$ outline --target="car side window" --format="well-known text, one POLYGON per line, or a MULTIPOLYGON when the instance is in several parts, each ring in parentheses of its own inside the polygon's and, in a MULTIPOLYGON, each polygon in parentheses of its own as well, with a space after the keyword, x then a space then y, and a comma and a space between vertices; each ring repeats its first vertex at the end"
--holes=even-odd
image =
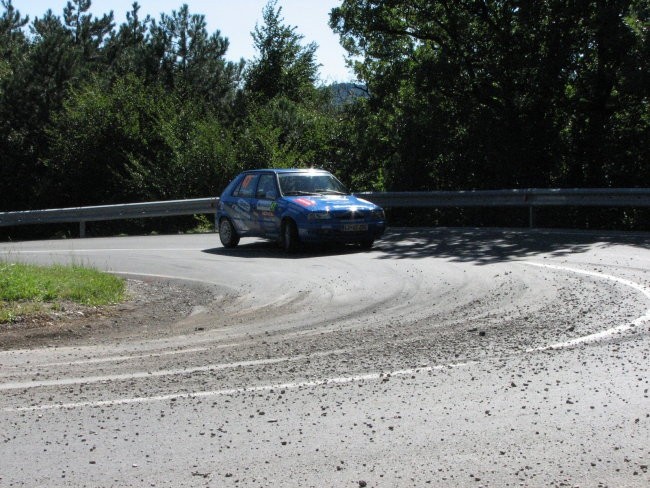
POLYGON ((258 175, 250 174, 244 177, 239 185, 237 186, 232 195, 235 197, 246 198, 252 198, 255 186, 256 180, 258 179, 258 175))
POLYGON ((258 186, 257 185, 256 198, 259 199, 270 199, 269 193, 270 195, 277 194, 275 179, 274 175, 270 174, 264 174, 260 176, 258 186))

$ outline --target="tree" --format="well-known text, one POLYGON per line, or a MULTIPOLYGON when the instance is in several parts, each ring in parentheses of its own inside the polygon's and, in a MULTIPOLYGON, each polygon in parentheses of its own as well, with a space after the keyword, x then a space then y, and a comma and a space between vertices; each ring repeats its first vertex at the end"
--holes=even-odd
POLYGON ((107 41, 106 50, 107 61, 115 76, 120 77, 130 73, 146 78, 150 81, 156 78, 159 58, 150 54, 150 31, 152 20, 150 16, 141 19, 139 14, 140 6, 136 1, 132 5, 132 10, 126 13, 126 22, 121 25, 117 32, 112 32, 110 37, 107 41))
POLYGON ((178 90, 185 96, 203 100, 211 107, 223 111, 233 103, 243 68, 243 61, 236 63, 224 61, 229 44, 228 39, 221 36, 220 31, 208 36, 204 15, 190 14, 188 6, 184 4, 178 11, 173 11, 171 15, 162 14, 159 23, 153 22, 151 43, 160 56, 160 81, 168 88, 178 90))
POLYGON ((208 36, 204 16, 190 14, 187 5, 169 15, 162 14, 160 23, 139 16, 139 5, 134 3, 125 23, 115 32, 112 12, 96 18, 89 15, 91 0, 70 0, 59 17, 48 11, 29 26, 29 35, 24 34, 28 21, 15 10, 10 0, 3 0, 0 22, 0 204, 3 210, 102 203, 179 196, 202 196, 216 193, 225 178, 232 176, 234 160, 230 125, 231 109, 237 92, 243 64, 224 61, 229 42, 218 33, 208 36), (210 142, 209 137, 220 137, 220 142, 210 142))
POLYGON ((251 111, 238 128, 238 151, 239 159, 246 168, 315 166, 324 167, 332 158, 335 132, 337 124, 334 116, 322 107, 316 108, 310 105, 297 103, 287 97, 278 95, 266 104, 253 106, 251 111))
POLYGON ((650 169, 647 164, 650 154, 650 2, 641 1, 605 1, 585 2, 582 26, 575 48, 575 75, 567 86, 570 118, 565 130, 571 151, 565 165, 564 179, 568 181, 578 180, 589 186, 650 186, 650 169))
POLYGON ((51 163, 58 195, 66 205, 88 205, 198 197, 216 194, 230 177, 234 176, 234 153, 229 135, 215 117, 203 117, 201 108, 191 101, 184 100, 156 85, 149 85, 135 75, 128 75, 107 85, 105 81, 97 77, 71 93, 49 131, 51 146, 51 163))
POLYGON ((66 28, 70 31, 72 43, 75 47, 83 63, 85 69, 91 69, 92 65, 101 61, 102 54, 101 49, 114 26, 113 21, 113 13, 106 14, 99 18, 92 18, 92 15, 87 13, 91 5, 91 0, 69 0, 63 11, 63 17, 66 28))
POLYGON ((0 19, 0 210, 19 209, 27 203, 27 196, 32 192, 28 190, 17 195, 15 188, 25 187, 24 182, 29 175, 28 165, 30 144, 28 134, 19 116, 14 110, 13 93, 22 80, 21 74, 24 70, 24 65, 29 52, 29 45, 24 34, 23 28, 28 24, 28 17, 23 18, 19 12, 13 6, 11 0, 3 0, 1 4, 4 10, 0 19))
POLYGON ((244 76, 246 84, 246 91, 259 103, 265 103, 277 96, 281 95, 295 102, 301 102, 307 100, 313 100, 316 94, 315 85, 318 74, 318 65, 315 60, 316 44, 310 43, 304 46, 300 43, 305 37, 295 32, 296 28, 283 23, 282 11, 281 7, 276 8, 277 0, 271 0, 263 10, 263 25, 257 25, 252 35, 257 54, 247 68, 244 76))
POLYGON ((329 108, 331 93, 316 87, 318 68, 315 57, 317 46, 313 43, 302 46, 303 36, 296 32, 296 28, 285 24, 276 1, 271 1, 263 8, 263 25, 257 25, 252 35, 257 54, 244 73, 245 84, 243 94, 239 101, 240 121, 236 124, 239 159, 246 168, 308 166, 315 165, 324 166, 332 156, 332 139, 337 120, 329 108))
POLYGON ((0 125, 5 126, 2 144, 13 174, 23 180, 14 188, 23 188, 19 191, 11 190, 7 192, 8 208, 24 208, 50 205, 52 196, 49 171, 45 163, 49 149, 47 130, 53 115, 61 108, 71 86, 84 80, 101 62, 99 54, 105 38, 112 25, 112 14, 93 20, 86 12, 91 4, 88 0, 75 0, 68 3, 64 11, 65 22, 49 11, 41 18, 35 19, 30 27, 31 39, 26 42, 22 34, 15 31, 27 24, 13 10, 10 2, 3 3, 5 11, 4 19, 14 18, 11 37, 15 40, 22 39, 23 45, 20 58, 13 58, 11 75, 7 80, 3 80, 2 99, 0 106, 0 125))
MULTIPOLYGON (((13 6, 11 0, 3 0, 0 4, 5 9, 0 19, 0 90, 2 90, 2 84, 12 75, 13 67, 23 59, 27 50, 27 44, 23 29, 29 21, 28 17, 23 18, 20 14, 13 6)), ((0 91, 0 96, 2 95, 2 91, 0 91)))
POLYGON ((626 167, 639 167, 639 154, 648 154, 647 138, 628 136, 647 132, 647 96, 647 41, 648 1, 587 1, 500 2, 465 0, 410 1, 346 0, 331 13, 330 25, 338 32, 360 78, 370 88, 368 122, 376 125, 370 132, 376 138, 377 158, 381 158, 389 189, 443 188, 452 189, 565 185, 611 186, 625 180, 626 167), (622 157, 614 122, 625 119, 637 128, 625 132, 635 154, 622 157), (625 81, 634 77, 634 84, 625 81))

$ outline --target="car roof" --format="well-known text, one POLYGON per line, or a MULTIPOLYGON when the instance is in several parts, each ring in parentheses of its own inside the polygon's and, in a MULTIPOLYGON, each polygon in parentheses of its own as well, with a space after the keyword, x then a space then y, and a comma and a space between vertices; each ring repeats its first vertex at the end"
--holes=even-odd
POLYGON ((320 169, 304 168, 269 168, 265 169, 248 170, 243 173, 254 174, 259 173, 272 172, 277 174, 290 173, 329 173, 328 171, 320 169))

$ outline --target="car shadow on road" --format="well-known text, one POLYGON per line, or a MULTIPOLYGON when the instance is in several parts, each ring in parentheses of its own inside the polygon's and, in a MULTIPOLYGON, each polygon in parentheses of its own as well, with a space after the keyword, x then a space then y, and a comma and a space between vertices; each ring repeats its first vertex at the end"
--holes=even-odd
POLYGON ((207 249, 201 251, 208 254, 245 258, 263 258, 286 259, 300 259, 317 257, 322 256, 335 256, 367 252, 354 245, 338 245, 334 244, 326 245, 310 245, 304 246, 296 252, 288 253, 281 249, 278 244, 274 242, 262 240, 248 243, 240 243, 236 248, 226 248, 222 247, 207 249))
POLYGON ((375 246, 377 259, 407 259, 434 257, 445 258, 458 262, 473 262, 479 264, 489 264, 528 258, 540 255, 546 255, 554 257, 586 252, 594 248, 600 248, 620 244, 630 245, 646 249, 650 246, 650 234, 603 233, 582 231, 493 229, 447 228, 432 228, 428 229, 392 229, 375 246))

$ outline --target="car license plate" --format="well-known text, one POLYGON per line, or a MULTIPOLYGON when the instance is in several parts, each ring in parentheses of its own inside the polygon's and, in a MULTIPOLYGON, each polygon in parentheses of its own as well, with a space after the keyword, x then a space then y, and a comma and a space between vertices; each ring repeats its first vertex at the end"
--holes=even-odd
POLYGON ((368 229, 368 224, 344 224, 343 227, 343 231, 348 232, 354 232, 367 231, 368 229))

